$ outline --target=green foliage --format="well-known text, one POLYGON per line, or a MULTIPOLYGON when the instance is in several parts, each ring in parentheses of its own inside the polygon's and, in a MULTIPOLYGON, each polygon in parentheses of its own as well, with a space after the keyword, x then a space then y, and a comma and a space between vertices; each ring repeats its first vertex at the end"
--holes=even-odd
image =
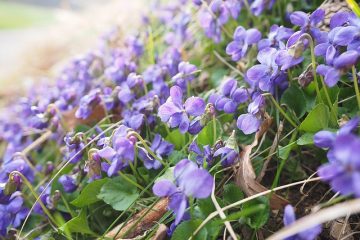
POLYGON ((178 162, 183 159, 187 157, 184 153, 180 151, 174 150, 171 154, 168 159, 168 162, 175 165, 178 162))
POLYGON ((181 150, 183 146, 184 146, 186 142, 185 139, 185 135, 180 133, 181 132, 177 129, 170 131, 166 137, 166 140, 173 144, 174 144, 176 150, 181 150))
POLYGON ((205 217, 211 213, 215 211, 216 211, 216 209, 210 197, 205 199, 201 199, 197 200, 197 204, 200 210, 203 215, 203 217, 205 217))
POLYGON ((214 145, 217 139, 221 136, 222 130, 221 124, 217 119, 213 119, 202 129, 198 135, 197 139, 197 143, 203 145, 214 145))
POLYGON ((84 207, 88 205, 92 204, 100 200, 97 196, 99 193, 103 185, 109 181, 108 177, 103 179, 95 180, 84 187, 84 188, 76 199, 71 202, 74 206, 80 207, 84 207))
POLYGON ((298 118, 301 118, 306 113, 307 107, 305 103, 306 103, 306 99, 304 94, 302 90, 295 85, 293 83, 283 94, 281 98, 281 104, 283 104, 287 105, 288 110, 293 111, 298 118))
POLYGON ((304 134, 298 139, 296 143, 300 146, 305 145, 311 145, 313 144, 313 140, 314 134, 312 133, 306 133, 304 134))
MULTIPOLYGON (((192 234, 202 222, 203 221, 199 219, 195 219, 193 220, 185 221, 180 224, 175 230, 171 238, 171 240, 180 240, 187 239, 192 236, 192 234)), ((194 239, 199 240, 203 239, 207 239, 207 232, 205 228, 203 228, 194 238, 194 239)))
MULTIPOLYGON (((121 211, 125 210, 135 202, 139 195, 137 188, 135 186, 122 176, 119 176, 111 179, 102 186, 100 192, 97 197, 101 199, 105 202, 110 205, 116 210, 121 211)), ((133 176, 129 175, 128 176, 132 181, 136 182, 136 180, 133 176)))
POLYGON ((322 103, 316 105, 313 110, 309 113, 299 127, 299 130, 306 132, 312 133, 316 133, 318 131, 328 127, 330 114, 328 106, 322 103))
POLYGON ((166 170, 163 175, 162 175, 155 180, 155 182, 166 179, 167 180, 173 181, 175 180, 174 177, 173 172, 174 174, 174 168, 176 167, 171 167, 167 169, 166 170))
POLYGON ((243 211, 256 211, 256 214, 252 214, 249 216, 245 218, 245 222, 252 228, 254 229, 258 229, 262 227, 268 221, 270 214, 270 212, 269 201, 267 197, 260 197, 258 198, 244 203, 243 207, 243 211))
POLYGON ((290 153, 294 146, 296 146, 294 141, 293 143, 291 143, 283 147, 280 147, 279 150, 279 158, 283 160, 289 159, 288 158, 290 153))
POLYGON ((244 194, 243 193, 238 186, 237 187, 234 183, 230 183, 224 186, 224 192, 223 197, 224 195, 224 200, 225 204, 230 204, 238 201, 244 198, 244 194))
POLYGON ((88 225, 86 209, 82 209, 80 212, 80 214, 76 217, 67 222, 62 226, 61 225, 60 230, 66 232, 68 231, 74 233, 81 233, 86 234, 95 235, 88 225))

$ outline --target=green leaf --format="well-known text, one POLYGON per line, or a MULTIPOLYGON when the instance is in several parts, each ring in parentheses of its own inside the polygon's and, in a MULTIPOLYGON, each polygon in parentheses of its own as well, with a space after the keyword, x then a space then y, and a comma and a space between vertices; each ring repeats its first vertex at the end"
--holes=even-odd
POLYGON ((312 133, 306 133, 302 135, 297 141, 297 145, 301 145, 299 146, 306 145, 312 145, 314 143, 313 140, 314 134, 312 133))
MULTIPOLYGON (((171 240, 182 240, 190 238, 192 235, 192 234, 202 222, 203 221, 199 219, 195 219, 193 220, 185 221, 178 225, 173 234, 171 238, 171 240)), ((201 240, 206 239, 207 232, 205 228, 204 228, 200 230, 200 232, 192 239, 197 239, 201 240)))
MULTIPOLYGON (((218 239, 219 234, 224 225, 222 224, 224 223, 219 224, 216 220, 212 220, 205 225, 206 233, 206 239, 209 240, 213 240, 218 239)), ((205 239, 204 237, 203 239, 205 239)))
POLYGON ((210 197, 205 199, 198 199, 197 202, 199 208, 204 217, 206 217, 211 213, 215 211, 216 209, 210 197))
POLYGON ((287 105, 288 109, 292 111, 294 111, 295 115, 300 118, 306 113, 306 104, 303 104, 307 101, 306 100, 305 96, 301 89, 299 89, 296 85, 292 84, 283 94, 281 98, 281 104, 283 104, 287 105))
POLYGON ((236 212, 229 215, 224 220, 220 220, 220 222, 231 221, 235 221, 240 219, 241 218, 247 217, 253 214, 258 214, 256 213, 261 212, 265 210, 266 210, 266 205, 262 204, 258 204, 258 205, 251 206, 241 210, 241 211, 236 212))
POLYGON ((85 208, 81 210, 80 214, 76 217, 67 222, 59 228, 61 229, 59 230, 66 232, 68 231, 74 233, 74 232, 86 234, 95 235, 95 233, 90 229, 88 225, 86 209, 85 208))
POLYGON ((220 123, 217 119, 213 119, 201 130, 197 137, 197 143, 203 145, 214 145, 216 141, 220 136, 222 132, 222 128, 220 123))
POLYGON ((78 197, 71 202, 72 205, 79 207, 84 207, 88 205, 92 204, 100 200, 97 196, 100 191, 100 190, 105 183, 110 180, 107 178, 103 178, 105 179, 96 180, 86 185, 78 197))
POLYGON ((295 146, 296 142, 292 142, 294 143, 291 143, 283 147, 279 147, 279 158, 283 160, 289 159, 288 158, 290 153, 294 146, 295 146))
POLYGON ((284 167, 286 170, 287 176, 291 178, 291 179, 295 181, 304 179, 308 177, 307 173, 304 170, 301 166, 299 159, 295 158, 290 158, 288 159, 287 159, 286 163, 284 166, 284 167))
POLYGON ((222 81, 224 76, 227 74, 228 70, 225 68, 216 68, 212 73, 210 77, 210 82, 211 80, 212 85, 216 87, 220 85, 221 81, 222 81))
POLYGON ((250 216, 246 217, 246 222, 250 227, 254 229, 258 229, 262 227, 263 225, 267 223, 270 213, 269 203, 269 199, 266 197, 260 197, 258 198, 244 203, 243 207, 243 211, 247 211, 250 212, 255 210, 253 209, 257 209, 256 214, 251 214, 250 216))
POLYGON ((224 200, 226 204, 230 204, 238 201, 244 198, 244 194, 243 193, 238 186, 237 186, 233 183, 231 183, 224 186, 224 200))
POLYGON ((321 104, 316 105, 314 109, 310 112, 301 124, 300 123, 299 129, 305 132, 314 133, 318 131, 328 127, 330 114, 329 112, 329 108, 325 105, 321 103, 321 104))
POLYGON ((316 101, 317 103, 321 103, 321 100, 328 106, 330 110, 330 120, 329 124, 334 127, 338 126, 337 125, 337 118, 333 116, 335 115, 336 117, 338 113, 338 99, 340 91, 339 87, 337 86, 335 86, 331 88, 322 88, 320 91, 320 96, 317 96, 316 101), (330 99, 330 105, 326 94, 326 91, 327 92, 330 99), (333 114, 331 111, 334 111, 333 114))
MULTIPOLYGON (((109 180, 108 182, 103 185, 97 197, 101 199, 108 204, 112 206, 115 210, 124 211, 138 198, 139 194, 136 187, 122 176, 119 176, 109 180)), ((132 181, 136 182, 136 180, 133 176, 127 175, 132 181)))
POLYGON ((187 158, 187 157, 184 153, 180 151, 174 150, 170 156, 169 155, 168 162, 174 165, 180 161, 181 160, 187 158))
POLYGON ((173 182, 175 180, 174 177, 174 168, 176 167, 171 167, 167 169, 166 170, 163 175, 162 175, 155 180, 155 183, 161 180, 165 180, 163 179, 169 180, 173 182))
POLYGON ((179 150, 183 149, 182 148, 185 144, 185 135, 180 133, 181 132, 177 129, 174 130, 168 133, 167 137, 166 135, 166 140, 175 145, 175 149, 179 150))
MULTIPOLYGON (((329 94, 329 97, 332 104, 337 102, 340 91, 339 87, 335 86, 334 87, 326 89, 328 94, 329 94)), ((323 102, 327 104, 328 104, 328 101, 325 90, 323 87, 320 91, 320 96, 317 96, 316 98, 316 102, 317 104, 323 102)))

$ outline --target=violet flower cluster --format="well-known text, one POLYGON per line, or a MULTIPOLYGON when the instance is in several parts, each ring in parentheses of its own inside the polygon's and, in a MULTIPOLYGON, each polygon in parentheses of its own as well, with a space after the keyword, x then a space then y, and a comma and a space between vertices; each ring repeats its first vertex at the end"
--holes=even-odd
POLYGON ((183 100, 183 96, 182 89, 177 86, 173 86, 170 90, 170 95, 164 104, 159 107, 158 115, 163 122, 167 122, 171 128, 178 127, 180 132, 183 133, 187 132, 191 127, 196 123, 194 119, 190 122, 190 117, 195 117, 200 116, 204 114, 206 105, 204 100, 199 97, 192 97, 188 98, 184 103, 183 100))
POLYGON ((360 19, 353 14, 346 12, 339 12, 332 17, 330 24, 331 29, 325 36, 325 40, 315 47, 315 54, 324 58, 324 64, 319 65, 316 70, 318 74, 323 76, 326 84, 330 87, 336 86, 342 75, 346 74, 350 68, 358 62, 360 54, 360 19))
POLYGON ((358 185, 360 177, 360 155, 357 153, 360 146, 360 138, 355 134, 359 125, 360 119, 358 116, 349 121, 336 132, 332 132, 324 130, 315 134, 314 139, 314 144, 319 147, 328 149, 327 156, 329 162, 319 167, 318 174, 322 179, 324 181, 329 182, 333 190, 344 195, 354 195, 360 198, 360 190, 358 185))
MULTIPOLYGON (((110 178, 138 167, 144 168, 152 176, 163 168, 174 166, 172 179, 155 181, 153 192, 157 197, 169 197, 169 209, 175 213, 174 226, 189 218, 189 198, 200 199, 209 198, 214 186, 214 179, 210 170, 214 167, 229 167, 241 161, 235 127, 247 135, 258 131, 267 112, 265 96, 270 94, 279 97, 293 79, 288 77, 306 63, 307 51, 313 40, 315 55, 324 63, 317 66, 316 72, 323 77, 328 87, 334 87, 359 62, 360 48, 360 19, 350 12, 339 12, 331 18, 329 32, 321 30, 319 26, 325 18, 325 10, 319 9, 309 14, 300 11, 290 12, 289 19, 295 29, 273 24, 268 33, 264 32, 265 26, 258 29, 251 18, 247 27, 237 25, 246 9, 255 17, 272 8, 276 0, 193 0, 192 8, 196 7, 197 21, 192 18, 194 9, 187 8, 186 0, 178 0, 165 4, 155 3, 152 9, 156 16, 142 18, 148 28, 127 37, 119 45, 121 33, 117 27, 102 36, 98 47, 81 56, 73 58, 57 77, 52 85, 46 80, 29 91, 27 97, 16 98, 16 103, 11 102, 4 110, 0 120, 0 139, 2 155, 0 161, 0 238, 6 238, 10 228, 19 227, 28 212, 29 202, 20 191, 25 189, 24 182, 19 180, 13 192, 7 194, 3 186, 9 183, 9 176, 17 170, 32 184, 38 186, 37 193, 43 192, 40 199, 48 209, 55 210, 60 196, 54 187, 60 183, 62 192, 77 194, 86 183, 103 178, 110 178), (225 77, 217 87, 212 81, 220 61, 211 59, 212 50, 198 58, 193 56, 191 48, 203 50, 209 42, 206 51, 221 48, 234 65, 238 63, 245 77, 239 77, 226 69, 225 77), (212 119, 213 135, 217 134, 217 123, 223 117, 230 120, 221 126, 221 136, 216 136, 215 143, 202 145, 197 141, 200 133, 212 119), (45 189, 43 178, 52 178, 56 164, 66 164, 72 169, 60 174, 58 182, 45 189), (181 151, 174 152, 176 143, 168 136, 176 131, 167 131, 168 127, 179 130, 182 142, 181 151), (175 163, 169 160, 180 152, 193 153, 194 157, 175 163), (37 160, 51 151, 59 153, 60 163, 52 155, 44 161, 37 160), (154 21, 160 22, 162 27, 158 29, 148 27, 154 21), (199 89, 200 79, 209 91, 199 89), (110 125, 115 129, 111 133, 103 130, 110 125), (196 32, 199 24, 203 31, 196 32)), ((360 196, 360 157, 357 153, 360 146, 360 138, 356 134, 360 118, 354 118, 336 132, 320 131, 314 136, 315 146, 328 149, 327 155, 329 162, 319 167, 319 176, 341 194, 360 196)), ((319 227, 314 227, 288 239, 313 239, 320 232, 319 227)), ((288 205, 285 209, 284 221, 287 226, 295 221, 294 209, 288 205)), ((34 206, 34 213, 44 216, 44 212, 39 203, 34 206)), ((59 209, 60 214, 67 218, 68 214, 59 209)))

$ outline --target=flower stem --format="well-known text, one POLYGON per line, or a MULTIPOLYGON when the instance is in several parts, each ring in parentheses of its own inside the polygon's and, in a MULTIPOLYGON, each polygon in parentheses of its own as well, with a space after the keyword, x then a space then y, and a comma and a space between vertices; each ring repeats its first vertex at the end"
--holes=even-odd
POLYGON ((297 129, 298 127, 297 125, 286 113, 277 102, 271 94, 265 94, 265 96, 269 96, 272 102, 279 111, 292 126, 297 129))
MULTIPOLYGON (((36 199, 38 199, 38 195, 37 194, 33 188, 31 183, 28 180, 21 172, 17 171, 14 171, 9 174, 14 175, 16 174, 19 175, 25 184, 30 190, 32 194, 35 198, 36 199)), ((58 225, 56 220, 53 218, 51 214, 42 201, 43 200, 40 200, 38 201, 43 211, 48 217, 51 221, 57 225, 58 225)), ((58 227, 60 227, 59 225, 58 227)))
POLYGON ((303 38, 309 39, 308 40, 310 44, 311 59, 312 65, 312 71, 313 73, 315 86, 317 94, 322 102, 323 102, 323 99, 321 98, 320 91, 317 79, 316 68, 316 61, 314 51, 314 42, 312 38, 308 33, 303 33, 305 34, 302 34, 299 40, 301 40, 303 38))
MULTIPOLYGON (((320 102, 324 103, 324 101, 321 96, 320 89, 318 83, 316 71, 316 60, 314 50, 314 43, 313 38, 307 33, 303 33, 305 34, 302 34, 301 38, 307 38, 310 44, 311 59, 312 65, 312 71, 313 73, 315 86, 317 94, 320 100, 320 102)), ((327 101, 332 114, 334 123, 337 124, 337 118, 335 110, 331 102, 327 87, 322 78, 320 78, 327 101)))
POLYGON ((61 198, 66 208, 69 212, 72 217, 72 218, 76 217, 76 215, 70 207, 67 201, 63 195, 64 194, 60 193, 61 198))
POLYGON ((320 80, 323 86, 323 87, 327 101, 333 117, 333 121, 336 126, 337 124, 337 113, 336 113, 330 98, 330 96, 327 90, 327 87, 322 77, 323 76, 320 76, 320 80))
POLYGON ((353 64, 352 68, 352 72, 354 84, 354 86, 356 94, 357 101, 359 109, 360 109, 360 95, 358 83, 356 72, 355 66, 353 64))
POLYGON ((346 0, 346 1, 348 5, 357 16, 360 17, 360 8, 358 4, 353 0, 346 0))
POLYGON ((35 148, 44 142, 51 136, 52 132, 49 130, 48 130, 33 142, 24 149, 23 149, 22 153, 25 155, 26 155, 35 148))
POLYGON ((155 154, 150 148, 145 141, 138 133, 134 131, 131 131, 127 134, 132 135, 134 135, 140 140, 142 144, 151 156, 153 157, 160 162, 165 166, 166 166, 166 163, 155 154))

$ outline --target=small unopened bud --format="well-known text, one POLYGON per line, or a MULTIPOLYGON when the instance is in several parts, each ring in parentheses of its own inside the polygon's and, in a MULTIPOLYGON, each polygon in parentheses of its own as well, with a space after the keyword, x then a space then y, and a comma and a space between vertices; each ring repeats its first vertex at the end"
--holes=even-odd
POLYGON ((289 51, 289 54, 295 58, 297 58, 301 57, 304 51, 305 47, 305 46, 302 40, 300 40, 295 43, 295 44, 290 47, 288 53, 289 51))
POLYGON ((15 173, 11 173, 9 176, 7 183, 5 185, 4 191, 5 195, 10 195, 16 191, 17 191, 18 187, 20 187, 21 183, 21 178, 19 174, 15 173))
POLYGON ((238 151, 238 147, 236 139, 235 130, 234 130, 231 135, 226 142, 225 148, 226 147, 227 147, 236 151, 237 153, 238 151))
POLYGON ((93 179, 99 177, 101 174, 101 160, 99 154, 96 152, 91 152, 93 153, 89 153, 89 158, 87 162, 87 169, 89 177, 89 178, 93 179))
POLYGON ((52 162, 48 161, 46 164, 44 172, 46 176, 47 175, 48 175, 52 173, 55 168, 54 164, 52 162))
POLYGON ((206 113, 212 116, 214 116, 216 112, 215 109, 214 105, 212 103, 208 103, 205 110, 206 113))
POLYGON ((305 87, 309 85, 313 80, 314 78, 313 71, 311 65, 309 65, 309 67, 302 73, 300 75, 298 79, 298 82, 301 87, 305 87))
POLYGON ((129 135, 131 136, 128 136, 129 141, 133 144, 135 144, 137 142, 137 138, 133 135, 129 135))
POLYGON ((54 194, 52 195, 50 200, 47 205, 48 208, 51 209, 55 209, 61 197, 61 192, 59 190, 55 190, 54 194))

